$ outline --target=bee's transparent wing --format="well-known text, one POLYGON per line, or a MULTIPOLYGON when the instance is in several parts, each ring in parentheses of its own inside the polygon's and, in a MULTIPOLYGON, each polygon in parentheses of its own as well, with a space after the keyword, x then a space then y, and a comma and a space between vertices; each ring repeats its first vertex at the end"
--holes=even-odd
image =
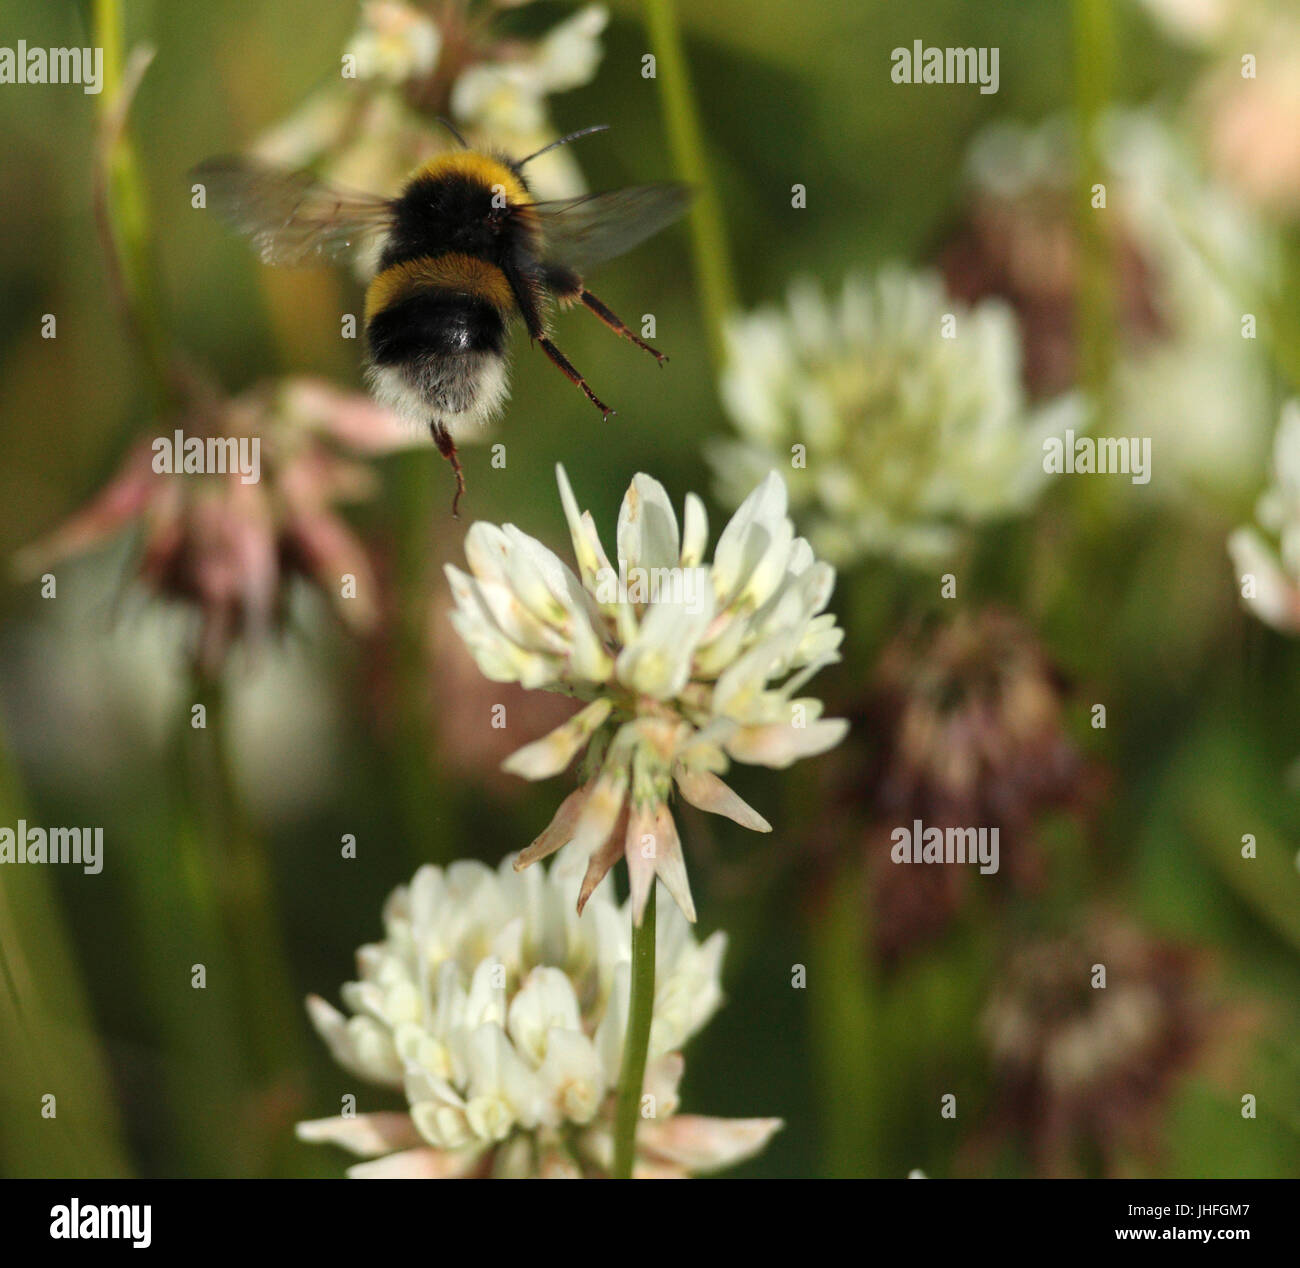
POLYGON ((192 180, 206 186, 208 206, 236 230, 249 237, 264 263, 294 265, 321 258, 334 258, 354 247, 363 237, 391 226, 393 202, 378 196, 336 188, 322 182, 306 171, 286 169, 241 158, 220 158, 203 163, 193 171, 192 180))
POLYGON ((687 184, 659 183, 631 187, 569 199, 532 204, 543 235, 542 254, 547 263, 565 266, 580 273, 589 267, 627 252, 680 217, 688 208, 693 192, 687 184))

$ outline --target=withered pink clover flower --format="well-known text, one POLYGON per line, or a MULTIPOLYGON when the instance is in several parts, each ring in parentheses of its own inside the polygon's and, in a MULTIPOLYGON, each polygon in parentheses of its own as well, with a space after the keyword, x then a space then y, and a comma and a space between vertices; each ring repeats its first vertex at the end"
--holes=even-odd
POLYGON ((291 581, 306 578, 328 597, 347 626, 361 633, 376 620, 375 585, 368 553, 336 507, 372 496, 377 477, 358 459, 419 443, 416 436, 366 396, 307 379, 292 379, 235 397, 200 402, 131 449, 116 474, 91 502, 45 538, 21 550, 15 562, 19 575, 35 575, 59 562, 96 549, 134 526, 141 535, 137 579, 154 595, 190 605, 196 615, 195 665, 206 677, 217 673, 235 639, 257 642, 281 621, 291 581), (176 473, 160 460, 159 440, 170 443, 176 429, 186 438, 238 440, 258 440, 258 478, 240 470, 176 473), (343 598, 342 578, 355 577, 355 593, 343 598))

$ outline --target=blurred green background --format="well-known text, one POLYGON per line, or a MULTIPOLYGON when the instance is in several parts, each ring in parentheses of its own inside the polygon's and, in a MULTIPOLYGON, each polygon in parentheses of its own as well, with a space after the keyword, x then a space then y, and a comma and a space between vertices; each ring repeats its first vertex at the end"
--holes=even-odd
MULTIPOLYGON (((1240 612, 1223 539, 1250 515, 1263 471, 1235 503, 1094 514, 1073 490, 1045 498, 1034 520, 982 535, 967 597, 1019 608, 1087 701, 1107 701, 1109 728, 1091 733, 1081 706, 1076 739, 1111 775, 1092 840, 1064 829, 1048 910, 1002 905, 961 923, 902 967, 883 973, 853 938, 828 938, 844 877, 813 847, 826 811, 816 772, 736 773, 736 787, 779 826, 770 838, 690 815, 683 830, 703 930, 728 929, 727 1005, 689 1049, 684 1104, 699 1113, 784 1116, 787 1128, 740 1175, 961 1174, 994 1109, 978 1017, 1005 950, 1056 913, 1103 898, 1149 928, 1211 950, 1223 994, 1252 1008, 1226 1076, 1196 1069, 1160 1109, 1160 1158, 1131 1168, 1175 1175, 1300 1175, 1300 798, 1286 774, 1299 754, 1300 649, 1240 612), (1259 860, 1243 869, 1237 851, 1243 832, 1258 836, 1259 860), (961 1098, 956 1122, 936 1111, 945 1091, 961 1098), (1259 1120, 1240 1118, 1243 1093, 1259 1097, 1259 1120), (790 989, 794 964, 810 966, 809 988, 790 989)), ((105 871, 0 871, 7 999, 0 1078, 0 1161, 6 1174, 339 1175, 341 1158, 292 1140, 292 1123, 331 1112, 347 1082, 310 1030, 300 1000, 310 990, 335 1000, 357 946, 378 936, 382 899, 423 860, 498 859, 539 832, 560 796, 557 782, 527 788, 453 762, 437 731, 478 724, 446 713, 460 696, 430 701, 421 761, 383 697, 380 648, 351 642, 308 597, 276 646, 232 665, 228 759, 265 861, 283 982, 272 965, 253 996, 219 923, 188 775, 194 740, 176 630, 141 598, 117 598, 130 561, 121 548, 60 569, 57 601, 29 583, 0 589, 0 821, 103 825, 105 871), (209 964, 208 992, 174 989, 197 959, 209 964), (60 1094, 57 1122, 40 1119, 39 1096, 60 1094), (341 834, 357 835, 358 860, 339 858, 341 834)), ((779 299, 798 273, 835 285, 849 268, 937 261, 968 210, 963 158, 974 134, 993 119, 1039 120, 1090 98, 1159 106, 1180 101, 1197 71, 1197 55, 1164 39, 1137 5, 1057 2, 697 0, 679 15, 741 307, 779 299), (1000 93, 893 86, 888 52, 914 41, 1002 48, 1000 93), (807 210, 790 208, 792 184, 808 187, 807 210)), ((339 313, 359 310, 361 287, 344 269, 273 272, 189 205, 189 167, 246 145, 330 77, 357 18, 353 0, 127 2, 127 41, 157 48, 132 114, 168 330, 232 392, 285 372, 360 385, 360 345, 339 339, 339 313)), ((89 196, 98 100, 74 88, 1 86, 0 362, 4 423, 0 554, 7 558, 83 504, 114 470, 129 439, 152 432, 139 364, 112 303, 89 196), (44 313, 57 314, 58 338, 40 337, 44 313)), ((557 343, 619 412, 608 424, 522 339, 515 340, 513 401, 494 438, 508 444, 507 467, 490 468, 485 447, 467 449, 468 517, 513 522, 554 545, 566 541, 551 470, 561 460, 607 534, 630 475, 649 469, 676 499, 711 486, 700 441, 726 431, 684 227, 601 271, 599 294, 628 318, 652 312, 671 365, 663 371, 577 312, 559 319, 557 343)), ((673 174, 658 85, 639 74, 649 37, 635 0, 612 0, 602 64, 590 85, 548 99, 557 129, 612 123, 575 155, 593 189, 673 174)), ((854 700, 882 640, 936 588, 881 561, 845 574, 835 601, 850 641, 822 696, 854 700)), ((381 557, 392 557, 410 505, 430 511, 431 557, 457 559, 463 527, 444 513, 449 475, 431 449, 383 460, 384 493, 350 517, 381 557)), ((0 45, 86 45, 89 4, 0 1, 0 45)), ((548 29, 571 8, 541 0, 506 16, 524 34, 548 29)), ((1032 1163, 1013 1142, 988 1169, 1022 1175, 1032 1163)), ((1279 356, 1270 387, 1278 402, 1295 389, 1279 356)), ((1279 226, 1290 261, 1296 259, 1294 225, 1279 226)))

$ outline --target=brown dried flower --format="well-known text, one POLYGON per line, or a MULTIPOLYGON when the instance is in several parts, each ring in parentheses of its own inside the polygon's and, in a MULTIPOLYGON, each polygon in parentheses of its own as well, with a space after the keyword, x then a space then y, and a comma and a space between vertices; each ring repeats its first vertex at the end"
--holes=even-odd
POLYGON ((1062 676, 1031 632, 1011 613, 988 608, 929 629, 909 628, 884 650, 855 730, 875 744, 871 759, 860 753, 842 770, 834 814, 851 825, 849 847, 865 849, 873 906, 872 930, 878 953, 888 961, 942 932, 960 908, 972 883, 971 865, 906 866, 892 861, 892 832, 919 820, 926 828, 998 829, 1000 871, 1020 891, 1034 890, 1043 879, 1044 861, 1034 839, 1040 818, 1053 811, 1082 812, 1093 802, 1100 774, 1086 762, 1068 733, 1066 711, 1068 692, 1062 676))
POLYGON ((1099 916, 1069 936, 1024 946, 1014 957, 988 1003, 983 1025, 997 1081, 997 1133, 1022 1139, 1040 1172, 1053 1175, 1077 1173, 1089 1156, 1099 1160, 1103 1172, 1113 1175, 1131 1156, 1154 1154, 1158 1116, 1178 1078, 1197 1062, 1221 1016, 1205 988, 1205 960, 1193 949, 1148 935, 1110 916, 1099 916))

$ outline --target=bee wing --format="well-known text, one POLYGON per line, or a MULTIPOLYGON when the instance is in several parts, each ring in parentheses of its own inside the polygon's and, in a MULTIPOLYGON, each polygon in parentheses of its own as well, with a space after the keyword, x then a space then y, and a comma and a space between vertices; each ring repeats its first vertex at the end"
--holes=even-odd
POLYGON ((631 187, 564 200, 532 204, 539 221, 543 239, 542 252, 544 261, 582 271, 587 267, 627 252, 680 217, 688 208, 693 192, 689 186, 678 183, 658 183, 631 187))
POLYGON ((335 258, 354 246, 363 236, 386 229, 391 224, 393 203, 379 196, 337 188, 320 181, 307 171, 286 169, 239 158, 213 159, 196 167, 192 178, 206 186, 209 207, 239 232, 249 237, 264 263, 294 265, 316 258, 335 258))

